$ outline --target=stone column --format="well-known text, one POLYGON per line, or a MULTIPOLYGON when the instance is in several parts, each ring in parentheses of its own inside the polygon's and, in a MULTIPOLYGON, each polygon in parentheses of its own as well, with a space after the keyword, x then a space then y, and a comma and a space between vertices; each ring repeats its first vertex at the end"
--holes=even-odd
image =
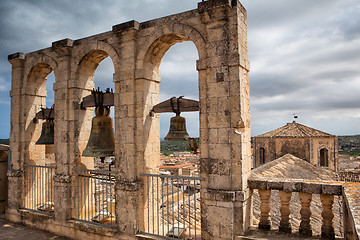
POLYGON ((56 165, 55 174, 53 178, 54 182, 54 211, 56 220, 60 223, 64 223, 72 217, 72 209, 71 188, 72 180, 71 173, 70 156, 73 156, 71 152, 73 143, 71 142, 72 138, 75 134, 73 130, 75 128, 69 128, 74 121, 69 121, 69 113, 72 113, 69 107, 69 95, 68 84, 71 74, 71 53, 73 42, 71 39, 64 39, 53 43, 52 44, 52 50, 57 54, 57 68, 55 69, 54 98, 54 111, 55 115, 54 124, 54 135, 55 159, 56 165))
POLYGON ((300 202, 301 204, 301 208, 300 212, 301 216, 301 221, 299 229, 299 233, 304 236, 312 236, 312 231, 310 223, 311 212, 310 207, 311 202, 312 198, 312 194, 308 193, 304 193, 300 192, 299 195, 300 202))
POLYGON ((271 196, 271 190, 258 190, 258 191, 260 198, 261 203, 260 208, 260 212, 261 210, 260 216, 259 229, 264 230, 270 230, 271 228, 270 214, 269 214, 271 209, 269 201, 271 196))
POLYGON ((21 124, 21 119, 23 115, 22 110, 22 106, 21 89, 23 85, 24 70, 25 54, 20 52, 8 56, 8 60, 12 65, 12 72, 11 77, 12 87, 10 92, 11 102, 11 113, 10 140, 11 164, 11 170, 9 170, 7 174, 8 178, 8 189, 11 189, 11 194, 8 195, 8 203, 6 211, 6 218, 11 221, 20 223, 21 219, 18 209, 22 206, 22 187, 24 182, 23 179, 23 170, 22 166, 24 161, 24 154, 22 154, 21 136, 22 136, 24 130, 21 124))
POLYGON ((250 134, 249 85, 248 73, 249 65, 247 53, 247 44, 246 11, 238 1, 221 1, 209 0, 197 4, 201 22, 204 24, 206 36, 206 58, 199 59, 197 69, 199 70, 200 128, 201 162, 201 174, 206 180, 201 183, 202 213, 202 237, 206 239, 232 239, 237 236, 242 235, 248 230, 250 223, 251 201, 250 192, 247 185, 247 179, 251 171, 250 134))
POLYGON ((147 139, 150 135, 149 130, 152 124, 148 114, 151 103, 146 102, 146 97, 151 98, 151 93, 146 92, 151 83, 141 75, 138 79, 134 76, 136 71, 137 37, 139 27, 139 23, 135 21, 125 23, 113 26, 112 31, 118 38, 119 50, 121 57, 119 65, 115 65, 115 72, 114 76, 115 86, 115 165, 114 169, 120 173, 116 177, 116 203, 115 203, 117 222, 117 226, 122 234, 129 238, 133 237, 138 229, 144 230, 144 209, 147 195, 143 191, 143 186, 140 182, 138 176, 146 167, 147 157, 152 158, 146 152, 146 147, 147 139))
POLYGON ((279 229, 280 232, 291 233, 291 225, 289 221, 290 218, 289 217, 291 212, 289 203, 290 203, 292 193, 290 192, 279 191, 279 195, 281 203, 280 214, 281 212, 281 217, 279 229))
POLYGON ((328 195, 320 194, 320 197, 323 209, 321 214, 323 219, 322 223, 321 232, 321 237, 325 239, 335 239, 335 236, 333 224, 333 220, 334 216, 332 208, 333 208, 334 196, 335 195, 328 195))

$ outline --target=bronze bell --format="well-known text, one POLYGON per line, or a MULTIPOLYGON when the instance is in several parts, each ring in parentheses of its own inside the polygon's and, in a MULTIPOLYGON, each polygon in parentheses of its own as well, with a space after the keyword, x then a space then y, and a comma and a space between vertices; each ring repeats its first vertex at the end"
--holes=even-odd
POLYGON ((41 135, 37 142, 36 141, 36 145, 49 145, 54 144, 54 124, 53 120, 47 120, 42 124, 42 128, 41 135))
POLYGON ((107 107, 100 106, 95 109, 95 116, 92 120, 92 125, 89 140, 87 145, 85 149, 82 153, 82 156, 89 157, 99 157, 103 160, 105 157, 114 156, 115 148, 115 141, 113 127, 113 123, 111 117, 109 116, 111 108, 107 107))
POLYGON ((179 113, 175 115, 177 116, 171 118, 170 123, 170 128, 168 133, 164 139, 170 141, 184 141, 191 137, 189 135, 187 132, 186 127, 186 123, 185 118, 180 116, 180 113, 179 113))

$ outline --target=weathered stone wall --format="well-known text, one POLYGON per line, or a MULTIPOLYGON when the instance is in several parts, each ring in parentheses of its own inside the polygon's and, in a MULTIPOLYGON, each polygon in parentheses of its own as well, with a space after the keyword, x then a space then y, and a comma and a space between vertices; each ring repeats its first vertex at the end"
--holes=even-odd
POLYGON ((148 114, 152 107, 159 102, 159 67, 162 57, 171 46, 181 41, 192 41, 196 46, 199 57, 197 68, 199 76, 201 176, 205 178, 201 186, 203 234, 204 238, 230 239, 245 232, 249 228, 251 204, 247 181, 251 166, 250 149, 249 66, 247 51, 247 34, 246 11, 239 2, 227 0, 210 0, 199 3, 198 9, 142 23, 132 21, 114 26, 111 31, 77 40, 65 39, 52 43, 51 47, 27 54, 19 53, 8 56, 12 65, 11 116, 11 126, 10 145, 12 153, 13 170, 9 174, 9 186, 12 192, 7 217, 14 222, 25 218, 18 211, 23 205, 24 163, 41 165, 45 163, 46 151, 44 146, 34 145, 40 135, 41 123, 34 123, 32 119, 45 103, 46 92, 45 88, 46 76, 54 70, 55 80, 53 88, 55 92, 55 133, 54 156, 56 168, 54 179, 55 185, 55 216, 49 223, 66 226, 73 215, 75 187, 73 168, 93 168, 93 159, 80 156, 88 140, 93 109, 80 109, 80 103, 83 97, 89 94, 94 85, 93 81, 94 73, 99 63, 109 55, 114 65, 115 105, 113 109, 115 117, 115 165, 112 169, 118 172, 116 184, 116 213, 119 232, 124 236, 132 237, 138 229, 144 229, 144 214, 147 194, 140 173, 151 173, 155 171, 160 162, 159 115, 152 117, 148 114))
POLYGON ((336 138, 317 138, 312 140, 313 142, 312 163, 318 166, 320 166, 320 150, 324 148, 328 151, 328 156, 329 168, 335 171, 337 170, 337 166, 336 162, 338 150, 337 149, 337 142, 336 138))
POLYGON ((328 150, 328 154, 329 168, 335 171, 337 166, 336 162, 337 156, 337 141, 336 137, 312 138, 299 138, 291 137, 293 138, 281 137, 271 138, 259 137, 261 138, 254 137, 254 149, 255 167, 260 166, 260 149, 262 146, 265 150, 265 163, 267 163, 285 155, 285 154, 289 153, 297 157, 305 160, 317 166, 320 166, 320 151, 323 147, 328 150))

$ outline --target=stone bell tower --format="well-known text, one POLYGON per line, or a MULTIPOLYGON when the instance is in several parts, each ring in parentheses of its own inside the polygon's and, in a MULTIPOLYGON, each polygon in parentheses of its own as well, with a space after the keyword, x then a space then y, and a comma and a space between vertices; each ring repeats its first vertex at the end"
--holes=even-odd
POLYGON ((249 64, 247 52, 247 15, 245 9, 238 0, 210 0, 199 2, 197 9, 141 23, 134 20, 113 26, 110 31, 76 40, 66 39, 54 42, 51 47, 25 54, 18 53, 8 56, 12 67, 11 122, 10 146, 12 155, 12 169, 8 173, 11 194, 6 215, 9 220, 35 225, 69 237, 96 235, 103 230, 95 230, 90 233, 73 222, 75 214, 73 200, 76 195, 77 184, 74 171, 79 166, 90 169, 87 159, 81 155, 87 143, 93 111, 79 107, 83 97, 88 96, 94 86, 93 79, 96 68, 103 59, 110 57, 114 66, 113 81, 115 85, 114 99, 115 141, 115 164, 112 169, 116 174, 115 189, 116 231, 108 230, 108 239, 125 238, 134 238, 135 233, 144 230, 146 201, 147 194, 142 173, 156 173, 160 162, 160 115, 151 116, 150 109, 159 102, 160 64, 162 58, 170 47, 178 42, 191 41, 196 46, 199 58, 196 64, 198 73, 201 165, 200 172, 202 178, 200 190, 201 202, 201 239, 233 239, 247 231, 251 221, 251 199, 247 181, 251 167, 249 81, 249 64), (55 75, 54 126, 55 135, 54 139, 55 173, 52 179, 54 188, 54 214, 40 218, 33 218, 34 212, 23 212, 26 190, 23 186, 28 181, 24 169, 24 164, 41 165, 46 148, 34 145, 40 133, 40 125, 33 122, 34 117, 44 103, 46 77, 53 70, 55 75))

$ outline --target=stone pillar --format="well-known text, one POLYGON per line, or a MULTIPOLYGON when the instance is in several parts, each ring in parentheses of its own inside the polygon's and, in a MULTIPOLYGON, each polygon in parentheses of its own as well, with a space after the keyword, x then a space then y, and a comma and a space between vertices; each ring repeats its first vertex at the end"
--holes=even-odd
POLYGON ((269 201, 271 196, 271 190, 258 190, 259 195, 261 203, 260 208, 260 212, 261 210, 260 216, 259 229, 264 230, 270 230, 271 228, 270 214, 269 214, 271 209, 269 201))
POLYGON ((23 115, 22 110, 22 106, 21 89, 23 85, 24 70, 25 54, 20 52, 8 56, 8 60, 12 65, 12 72, 11 77, 12 87, 10 92, 11 102, 11 112, 10 139, 11 163, 11 170, 9 170, 7 174, 8 178, 8 189, 11 189, 11 194, 8 195, 8 203, 6 211, 6 218, 11 221, 17 222, 21 221, 20 215, 18 210, 22 205, 22 187, 24 182, 23 179, 23 170, 24 154, 22 154, 22 148, 23 150, 22 141, 23 125, 21 125, 21 120, 23 115))
POLYGON ((199 70, 200 128, 201 162, 201 176, 206 179, 201 184, 202 212, 202 237, 206 239, 210 238, 219 239, 232 239, 237 236, 242 235, 248 230, 250 223, 251 201, 250 192, 247 185, 247 180, 251 169, 250 136, 249 85, 248 73, 249 65, 247 53, 247 44, 246 11, 239 1, 220 1, 210 0, 198 3, 198 10, 201 20, 205 27, 206 37, 206 58, 198 59, 197 68, 199 70))
POLYGON ((335 239, 335 236, 333 224, 333 220, 334 216, 332 208, 333 208, 334 196, 335 195, 328 195, 320 194, 320 197, 323 209, 321 214, 323 219, 322 223, 321 232, 321 237, 325 239, 335 239))
POLYGON ((300 192, 299 195, 300 202, 301 204, 301 208, 300 212, 301 216, 301 221, 299 229, 299 233, 304 236, 312 236, 312 231, 310 223, 311 212, 310 207, 311 202, 312 198, 312 194, 308 193, 304 193, 300 192))
POLYGON ((292 193, 290 192, 279 191, 279 195, 281 203, 280 214, 281 212, 281 217, 279 229, 280 232, 291 233, 291 225, 289 220, 290 218, 289 217, 291 212, 289 203, 290 203, 292 193))
POLYGON ((69 124, 70 126, 69 115, 70 112, 69 107, 69 99, 68 84, 71 74, 71 53, 73 41, 69 39, 64 39, 53 43, 52 44, 52 49, 57 55, 57 60, 58 64, 57 69, 54 69, 55 74, 54 93, 54 111, 55 115, 54 124, 54 133, 55 159, 56 165, 55 174, 53 178, 54 182, 54 211, 56 220, 60 223, 64 223, 72 217, 72 205, 73 203, 71 197, 71 170, 70 159, 72 147, 71 136, 75 135, 74 131, 70 131, 69 124))
POLYGON ((120 47, 121 57, 119 65, 115 65, 115 72, 114 76, 115 86, 115 140, 116 144, 115 149, 115 169, 120 173, 116 178, 116 210, 117 224, 120 232, 128 238, 133 237, 137 229, 144 230, 144 209, 147 195, 144 191, 144 185, 140 184, 138 176, 146 167, 147 157, 152 158, 146 152, 147 137, 152 135, 149 130, 152 125, 152 121, 148 115, 150 108, 150 102, 146 102, 146 97, 152 98, 152 93, 148 92, 151 82, 144 78, 143 76, 135 77, 136 67, 135 61, 137 52, 137 35, 139 28, 139 23, 134 20, 129 22, 113 26, 112 31, 118 37, 120 47))

